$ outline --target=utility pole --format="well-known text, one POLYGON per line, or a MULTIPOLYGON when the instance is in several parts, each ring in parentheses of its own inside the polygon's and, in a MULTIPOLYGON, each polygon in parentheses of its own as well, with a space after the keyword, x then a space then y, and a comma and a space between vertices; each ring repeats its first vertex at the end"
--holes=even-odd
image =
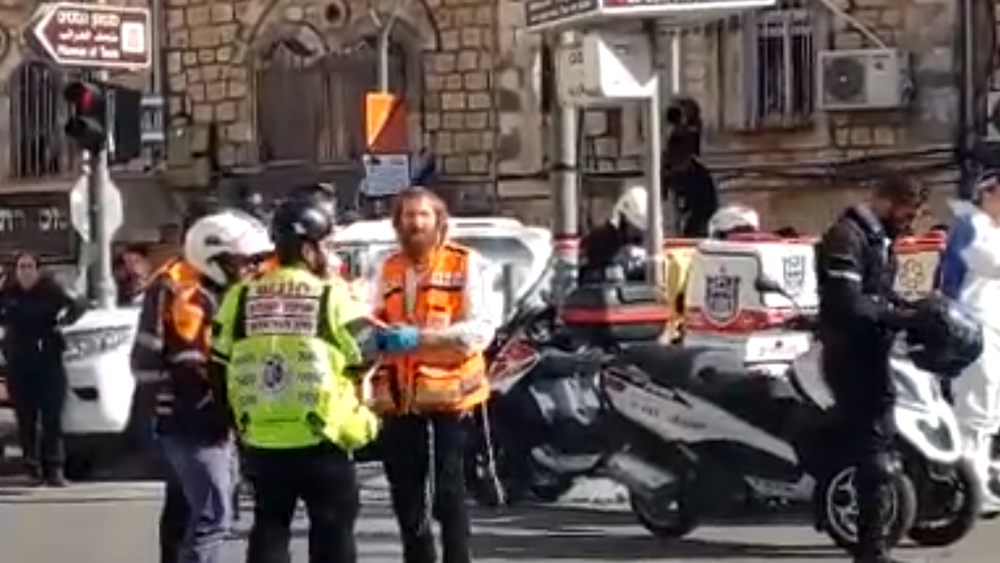
POLYGON ((112 273, 111 246, 113 232, 109 228, 105 206, 110 199, 111 182, 108 162, 112 105, 109 101, 106 71, 99 71, 95 82, 81 81, 69 83, 64 92, 64 96, 70 107, 71 115, 65 126, 66 133, 78 143, 85 152, 86 162, 88 225, 88 243, 92 251, 92 261, 87 271, 88 295, 96 301, 97 307, 106 309, 114 308, 116 299, 112 273))
MULTIPOLYGON (((649 96, 645 101, 645 124, 647 155, 646 183, 648 199, 647 252, 649 258, 647 279, 658 286, 664 286, 666 282, 666 259, 664 245, 664 203, 662 193, 662 158, 663 150, 661 85, 662 81, 659 73, 653 71, 649 96)), ((656 50, 656 25, 650 22, 645 26, 652 49, 656 50)))
POLYGON ((961 157, 960 162, 960 179, 956 196, 966 200, 973 196, 973 185, 977 172, 973 154, 980 141, 976 93, 977 77, 975 73, 977 56, 976 47, 978 30, 975 19, 976 12, 973 0, 958 0, 958 26, 961 39, 959 55, 960 67, 959 72, 961 83, 959 89, 961 96, 958 110, 959 128, 957 143, 961 157))
MULTIPOLYGON (((88 195, 90 210, 90 229, 95 247, 95 260, 93 267, 95 274, 95 293, 97 307, 101 309, 113 309, 116 303, 116 291, 113 278, 112 255, 112 243, 113 233, 109 231, 105 213, 105 204, 110 198, 109 193, 112 188, 110 184, 109 155, 110 147, 113 140, 109 134, 108 141, 99 150, 90 153, 90 167, 88 179, 88 195)), ((109 76, 107 71, 101 71, 96 74, 99 81, 106 82, 109 76)), ((107 108, 108 113, 107 122, 111 124, 111 104, 107 108)))
MULTIPOLYGON (((561 303, 564 297, 575 286, 578 270, 580 223, 580 180, 578 147, 579 133, 579 111, 559 100, 557 92, 553 91, 547 94, 557 105, 552 113, 551 126, 551 144, 549 154, 552 161, 550 178, 554 208, 553 225, 555 267, 553 285, 553 295, 557 303, 561 303)), ((578 42, 576 32, 565 31, 547 37, 550 42, 549 56, 555 56, 558 50, 575 48, 578 42)), ((545 81, 551 88, 555 81, 545 81)))

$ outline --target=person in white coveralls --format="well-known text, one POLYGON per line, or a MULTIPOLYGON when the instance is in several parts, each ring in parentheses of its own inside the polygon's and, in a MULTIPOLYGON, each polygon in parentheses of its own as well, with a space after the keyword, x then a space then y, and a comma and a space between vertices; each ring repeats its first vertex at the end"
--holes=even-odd
POLYGON ((951 383, 955 409, 966 440, 966 452, 980 476, 984 487, 984 509, 989 512, 1000 512, 1000 484, 991 478, 992 450, 994 437, 1000 429, 1000 170, 980 175, 975 185, 973 200, 951 202, 956 218, 950 229, 940 268, 942 293, 964 305, 983 326, 984 348, 979 359, 951 383))

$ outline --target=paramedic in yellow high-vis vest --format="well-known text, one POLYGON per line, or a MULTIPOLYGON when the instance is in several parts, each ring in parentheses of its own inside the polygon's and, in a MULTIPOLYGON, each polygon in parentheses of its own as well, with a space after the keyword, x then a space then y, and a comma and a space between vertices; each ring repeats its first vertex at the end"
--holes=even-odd
POLYGON ((374 441, 378 419, 358 399, 354 373, 367 362, 363 353, 376 328, 364 307, 351 300, 344 283, 327 275, 332 252, 333 217, 309 198, 295 198, 279 206, 272 219, 272 231, 279 268, 233 288, 225 297, 215 321, 213 343, 213 379, 220 395, 226 397, 252 476, 255 501, 254 518, 247 551, 247 563, 288 563, 290 529, 298 499, 304 500, 310 524, 309 563, 354 563, 357 559, 354 532, 360 498, 351 452, 374 441))

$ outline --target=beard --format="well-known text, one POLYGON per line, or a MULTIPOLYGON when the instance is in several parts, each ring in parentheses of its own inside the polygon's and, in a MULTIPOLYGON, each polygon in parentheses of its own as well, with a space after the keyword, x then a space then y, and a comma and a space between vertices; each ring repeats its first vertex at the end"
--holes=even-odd
POLYGON ((412 260, 417 261, 426 257, 433 247, 437 244, 439 236, 437 230, 408 230, 400 234, 400 245, 404 253, 412 260))

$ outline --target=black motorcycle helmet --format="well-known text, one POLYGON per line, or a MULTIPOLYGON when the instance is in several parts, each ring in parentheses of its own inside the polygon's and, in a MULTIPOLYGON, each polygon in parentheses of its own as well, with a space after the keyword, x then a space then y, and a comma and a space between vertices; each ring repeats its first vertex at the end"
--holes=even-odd
POLYGON ((978 359, 983 350, 983 333, 981 325, 955 302, 943 296, 936 295, 921 300, 914 304, 915 313, 906 334, 907 341, 911 348, 909 357, 918 368, 945 377, 957 377, 970 365, 978 359))
POLYGON ((335 225, 334 219, 323 204, 310 197, 295 197, 282 202, 273 214, 271 222, 271 235, 280 261, 287 262, 301 258, 301 248, 304 243, 317 243, 328 237, 333 232, 335 225))
POLYGON ((318 182, 299 185, 292 189, 290 196, 291 199, 303 199, 310 200, 319 205, 336 221, 337 216, 338 206, 337 189, 335 185, 331 183, 318 182))

